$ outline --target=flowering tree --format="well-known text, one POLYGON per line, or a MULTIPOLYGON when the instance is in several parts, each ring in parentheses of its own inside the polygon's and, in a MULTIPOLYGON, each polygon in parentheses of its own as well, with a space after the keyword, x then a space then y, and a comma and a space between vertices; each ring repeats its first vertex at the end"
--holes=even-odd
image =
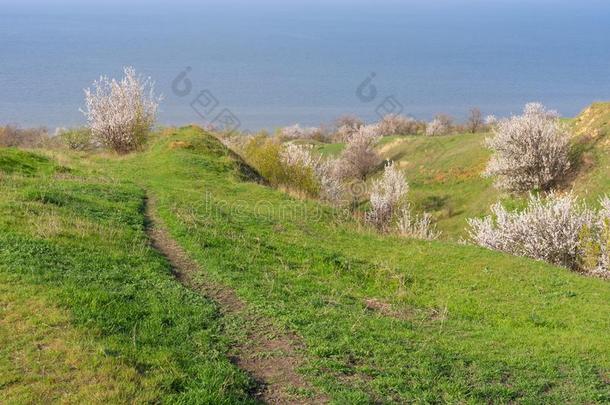
POLYGON ((488 147, 492 150, 493 154, 484 174, 488 176, 495 176, 497 186, 508 191, 522 192, 537 189, 548 190, 569 170, 569 137, 567 131, 560 123, 556 112, 547 110, 541 103, 531 103, 526 105, 522 115, 498 121, 494 128, 494 136, 487 140, 488 147))
POLYGON ((120 81, 103 76, 93 83, 93 89, 85 89, 86 110, 84 112, 93 136, 99 143, 120 153, 127 153, 140 147, 145 141, 148 134, 155 122, 158 105, 161 98, 154 94, 154 84, 150 78, 144 78, 136 73, 133 67, 125 67, 124 76, 120 81))
POLYGON ((354 116, 344 116, 337 119, 335 125, 336 129, 334 138, 335 137, 337 141, 345 141, 366 124, 359 118, 354 116))
POLYGON ((355 178, 364 180, 370 171, 379 164, 380 160, 379 156, 374 147, 381 137, 378 126, 374 125, 367 125, 361 127, 348 138, 346 146, 340 157, 341 164, 342 178, 355 178))
POLYGON ((298 124, 282 128, 279 131, 279 135, 287 139, 301 139, 310 138, 320 130, 314 127, 302 127, 298 124))
POLYGON ((441 234, 436 229, 429 214, 424 213, 421 217, 414 215, 407 201, 409 187, 404 174, 393 162, 389 161, 385 167, 381 178, 373 182, 370 197, 371 210, 366 214, 366 220, 382 232, 394 231, 403 236, 425 239, 435 239, 441 234))
POLYGON ((450 116, 443 114, 438 114, 426 127, 426 135, 431 136, 445 135, 450 132, 453 124, 453 120, 450 116))
POLYGON ((320 198, 335 204, 340 202, 344 188, 342 180, 338 174, 338 169, 340 162, 336 159, 323 160, 320 156, 313 156, 310 146, 290 144, 285 144, 280 154, 280 158, 287 171, 286 178, 296 186, 302 189, 311 189, 316 188, 320 198), (311 184, 312 181, 316 183, 315 186, 311 184))
POLYGON ((384 136, 417 134, 420 124, 415 119, 397 114, 388 114, 383 117, 381 121, 377 124, 379 129, 379 133, 384 136))
POLYGON ((526 209, 521 212, 509 212, 499 203, 492 207, 493 215, 480 219, 470 219, 470 239, 484 247, 509 253, 520 256, 525 256, 577 270, 608 275, 608 224, 610 220, 610 201, 606 198, 602 203, 602 210, 596 212, 585 207, 571 194, 562 195, 551 193, 545 197, 530 195, 529 203, 526 209), (593 256, 587 265, 585 260, 587 255, 593 256))
POLYGON ((371 210, 367 214, 367 220, 376 227, 381 230, 387 231, 395 215, 399 209, 405 202, 406 196, 409 189, 404 173, 397 168, 394 163, 390 161, 384 168, 384 172, 381 178, 373 182, 370 195, 371 210))

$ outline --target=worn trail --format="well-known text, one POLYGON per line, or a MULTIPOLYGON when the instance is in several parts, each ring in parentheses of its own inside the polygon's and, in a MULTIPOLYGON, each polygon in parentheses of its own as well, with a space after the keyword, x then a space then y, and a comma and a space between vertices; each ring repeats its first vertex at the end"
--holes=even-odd
POLYGON ((317 404, 329 402, 327 398, 321 395, 313 395, 306 398, 297 395, 296 391, 312 392, 311 387, 296 370, 304 363, 300 353, 302 345, 297 337, 277 330, 268 320, 249 314, 245 305, 230 288, 205 279, 197 263, 193 261, 169 234, 156 214, 155 198, 149 197, 146 202, 147 232, 153 247, 165 256, 170 264, 176 277, 182 284, 216 302, 222 314, 242 317, 248 326, 246 342, 234 347, 233 360, 237 366, 249 373, 258 384, 254 396, 268 404, 317 404))

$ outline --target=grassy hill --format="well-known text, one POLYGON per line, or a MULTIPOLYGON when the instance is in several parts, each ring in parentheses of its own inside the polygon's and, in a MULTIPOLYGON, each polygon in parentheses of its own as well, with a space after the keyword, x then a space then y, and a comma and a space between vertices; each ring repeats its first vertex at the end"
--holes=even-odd
MULTIPOLYGON (((458 134, 447 136, 432 137, 418 136, 395 136, 383 138, 377 149, 382 158, 396 161, 405 172, 410 186, 410 199, 415 209, 430 212, 437 222, 444 239, 458 240, 466 235, 467 219, 487 214, 491 205, 499 200, 508 206, 520 206, 522 199, 499 191, 493 186, 491 179, 480 177, 490 156, 484 144, 485 138, 491 134, 458 134)), ((585 109, 577 118, 566 121, 574 135, 572 156, 573 168, 567 188, 571 188, 591 204, 596 204, 601 196, 610 192, 610 103, 596 103, 585 109)), ((329 144, 316 144, 315 148, 324 156, 336 156, 343 150, 343 143, 329 144)))
POLYGON ((595 201, 601 193, 610 193, 610 103, 594 103, 583 111, 572 123, 575 139, 577 145, 576 152, 578 156, 579 168, 579 174, 574 184, 575 190, 580 194, 586 196, 589 201, 595 201))
MULTIPOLYGON (((384 137, 377 148, 382 158, 395 161, 405 172, 410 187, 409 198, 415 210, 430 212, 437 223, 439 230, 443 231, 442 238, 456 240, 466 235, 466 219, 487 214, 490 205, 501 199, 510 203, 513 199, 494 188, 491 179, 480 177, 489 158, 489 153, 484 146, 485 138, 489 134, 460 134, 456 135, 434 137, 418 136, 400 136, 384 137)), ((331 156, 339 154, 343 144, 318 145, 317 149, 322 155, 331 156)))
MULTIPOLYGON (((230 360, 233 346, 247 339, 252 316, 225 316, 217 304, 180 283, 171 273, 168 263, 148 242, 144 209, 147 199, 155 198, 156 212, 174 239, 200 267, 199 283, 211 282, 231 288, 255 318, 263 318, 282 331, 288 331, 302 343, 298 350, 304 361, 297 371, 311 384, 311 391, 292 390, 296 400, 322 395, 335 403, 407 402, 530 403, 600 403, 610 401, 609 308, 610 286, 606 281, 586 278, 549 265, 450 242, 427 242, 375 235, 329 208, 310 201, 301 201, 249 180, 242 163, 211 136, 189 126, 157 139, 148 151, 124 157, 60 155, 46 157, 13 150, 0 150, 0 194, 0 275, 2 279, 0 331, 0 401, 92 398, 93 402, 140 402, 239 403, 255 400, 255 382, 230 360)), ((466 145, 480 145, 481 135, 459 137, 388 140, 383 152, 400 158, 421 205, 440 198, 438 212, 453 207, 445 229, 458 228, 458 219, 477 212, 496 198, 473 172, 486 158, 484 151, 466 145)), ((260 355, 283 357, 281 350, 260 355)))

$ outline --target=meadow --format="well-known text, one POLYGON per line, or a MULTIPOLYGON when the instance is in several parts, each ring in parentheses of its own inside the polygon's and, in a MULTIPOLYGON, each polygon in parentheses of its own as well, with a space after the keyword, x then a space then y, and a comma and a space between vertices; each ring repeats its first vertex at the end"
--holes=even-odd
MULTIPOLYGON (((482 145, 484 134, 385 138, 378 149, 383 156, 396 160, 406 172, 414 205, 433 212, 445 240, 426 241, 379 234, 340 210, 314 200, 298 198, 271 187, 213 135, 191 126, 157 132, 143 151, 121 156, 107 153, 0 148, 0 303, 0 402, 13 403, 55 401, 190 403, 254 403, 266 400, 264 384, 278 390, 274 398, 284 402, 379 403, 602 403, 610 401, 610 316, 610 286, 606 280, 585 277, 561 267, 458 243, 466 218, 487 213, 489 205, 502 197, 479 173, 488 156, 482 145), (188 258, 191 274, 188 282, 176 275, 176 262, 151 242, 152 219, 188 258), (263 358, 296 375, 293 385, 284 380, 260 382, 252 366, 263 358), (255 354, 243 349, 257 341, 289 343, 263 346, 265 350, 255 354), (223 309, 228 294, 240 303, 237 310, 223 309)), ((606 137, 600 133, 601 142, 583 144, 592 169, 579 173, 575 188, 593 200, 608 187, 606 137)), ((322 153, 339 153, 341 144, 319 146, 322 153)))

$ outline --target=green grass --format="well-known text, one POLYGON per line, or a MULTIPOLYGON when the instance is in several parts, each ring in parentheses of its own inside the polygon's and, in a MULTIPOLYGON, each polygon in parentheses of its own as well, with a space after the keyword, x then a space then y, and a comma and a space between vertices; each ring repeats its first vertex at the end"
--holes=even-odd
POLYGON ((207 136, 193 129, 184 129, 170 140, 161 140, 150 153, 122 162, 105 162, 120 176, 130 175, 157 196, 161 215, 174 236, 213 278, 234 288, 254 309, 301 336, 307 346, 305 375, 339 403, 381 401, 466 402, 522 402, 543 403, 601 401, 610 399, 604 379, 610 365, 607 314, 610 290, 606 282, 585 278, 551 266, 467 246, 382 237, 366 232, 314 203, 293 199, 275 190, 237 180, 232 159, 207 136), (389 305, 391 315, 366 309, 371 300, 389 305), (170 151, 168 143, 179 139, 192 147, 170 151))
POLYGON ((36 174, 48 174, 57 171, 63 171, 68 170, 57 165, 48 158, 44 156, 29 152, 13 148, 0 148, 0 173, 9 174, 35 175, 36 174))
MULTIPOLYGON (((467 236, 467 219, 489 214, 490 206, 499 201, 509 207, 520 207, 525 198, 501 192, 493 186, 493 179, 481 177, 491 153, 484 147, 485 138, 491 134, 459 134, 447 136, 432 137, 420 136, 400 136, 384 137, 376 147, 382 159, 395 161, 405 172, 410 187, 409 199, 416 211, 430 213, 443 233, 441 237, 446 240, 459 240, 467 236)), ((571 120, 575 133, 572 152, 574 172, 571 176, 571 188, 591 205, 596 206, 599 198, 610 191, 610 103, 601 103, 581 119, 571 120), (584 136, 592 133, 598 133, 593 137, 584 136), (591 128, 602 128, 598 132, 591 128)), ((326 157, 338 156, 345 144, 317 144, 314 149, 326 157)), ((370 178, 376 178, 375 172, 370 178)))
POLYGON ((577 146, 575 152, 579 158, 579 166, 580 174, 574 185, 576 191, 587 198, 590 203, 595 203, 601 194, 610 193, 610 103, 594 103, 582 112, 572 123, 572 127, 576 135, 575 142, 577 146))
MULTIPOLYGON (((138 386, 160 401, 242 402, 251 382, 227 361, 228 346, 240 338, 238 320, 223 319, 209 302, 180 286, 172 277, 166 263, 147 245, 143 230, 142 203, 145 192, 156 197, 159 213, 173 236, 202 267, 206 277, 232 287, 252 311, 297 334, 305 344, 303 375, 335 403, 601 403, 610 401, 610 317, 610 285, 602 280, 586 278, 550 265, 448 242, 428 242, 379 236, 329 208, 290 197, 278 191, 245 180, 244 168, 214 138, 188 126, 154 142, 150 150, 124 158, 100 157, 73 161, 72 177, 51 183, 48 177, 7 176, 1 179, 0 219, 0 274, 12 276, 12 283, 37 287, 26 294, 40 295, 71 315, 68 327, 91 337, 110 359, 138 372, 132 380, 121 381, 122 397, 137 400, 138 386)), ((471 166, 475 158, 483 160, 485 156, 461 147, 458 137, 447 137, 429 145, 423 137, 406 139, 411 156, 402 155, 415 194, 440 173, 471 166), (409 157, 437 156, 424 171, 409 157)), ((484 193, 466 172, 463 180, 440 183, 431 195, 452 189, 484 193)), ((480 135, 460 139, 464 142, 480 143, 480 135)), ((403 153, 398 145, 387 153, 403 153)))
MULTIPOLYGON (((467 219, 487 214, 491 205, 500 199, 508 203, 514 203, 512 198, 499 192, 493 187, 492 180, 481 177, 481 173, 484 169, 490 153, 484 148, 484 141, 487 134, 461 134, 435 137, 417 136, 400 136, 384 137, 376 148, 383 159, 393 160, 404 170, 410 187, 409 199, 415 211, 431 213, 444 239, 457 240, 467 235, 467 219)), ((343 144, 327 144, 315 148, 324 156, 337 156, 343 148, 343 144)))
POLYGON ((176 283, 165 260, 149 247, 144 230, 143 204, 145 195, 142 189, 119 179, 73 171, 71 176, 56 176, 49 168, 54 164, 47 158, 29 153, 8 151, 15 163, 1 170, 12 175, 0 178, 0 279, 12 288, 1 288, 0 342, 3 360, 0 364, 0 402, 84 401, 120 403, 133 402, 234 403, 248 400, 251 381, 227 359, 228 344, 215 305, 176 283), (46 344, 49 339, 58 343, 59 348, 46 344), (27 311, 33 305, 36 311, 33 315, 27 311))

